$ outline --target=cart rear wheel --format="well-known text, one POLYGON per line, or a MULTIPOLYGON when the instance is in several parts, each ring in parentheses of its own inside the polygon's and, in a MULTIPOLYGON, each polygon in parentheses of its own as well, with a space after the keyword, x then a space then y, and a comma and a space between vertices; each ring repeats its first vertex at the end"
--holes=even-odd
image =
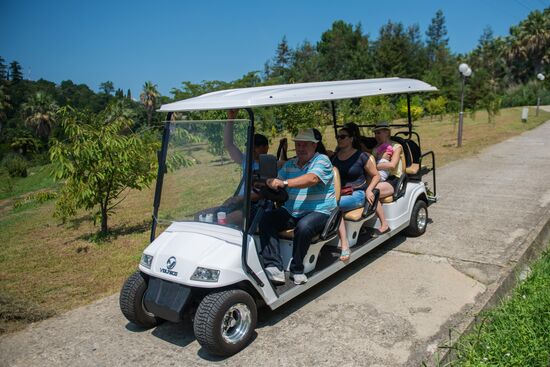
POLYGON ((427 203, 422 200, 417 200, 414 206, 412 211, 409 225, 407 228, 406 232, 408 236, 415 237, 419 236, 425 233, 427 225, 428 217, 427 203))
POLYGON ((210 293, 200 303, 195 315, 194 322, 194 330, 195 336, 200 344, 211 354, 222 356, 230 356, 242 350, 251 340, 257 321, 257 311, 254 299, 245 291, 238 289, 210 293))
POLYGON ((122 287, 119 300, 121 310, 125 317, 131 322, 139 326, 146 328, 151 328, 159 324, 162 320, 156 317, 145 309, 143 302, 143 298, 147 287, 147 281, 141 272, 137 271, 129 277, 122 287))

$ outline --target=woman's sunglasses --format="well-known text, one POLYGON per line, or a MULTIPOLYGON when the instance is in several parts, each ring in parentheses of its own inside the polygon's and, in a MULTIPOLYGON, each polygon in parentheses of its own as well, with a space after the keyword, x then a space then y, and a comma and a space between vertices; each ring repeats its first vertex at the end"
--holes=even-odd
POLYGON ((337 139, 342 140, 340 139, 344 139, 348 137, 349 137, 349 135, 341 134, 339 135, 337 135, 337 139))

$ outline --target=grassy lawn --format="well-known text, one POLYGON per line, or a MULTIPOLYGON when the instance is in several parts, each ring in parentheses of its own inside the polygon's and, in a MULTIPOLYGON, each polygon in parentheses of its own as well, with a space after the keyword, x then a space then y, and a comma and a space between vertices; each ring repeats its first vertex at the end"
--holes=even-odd
POLYGON ((54 181, 50 174, 51 169, 51 165, 40 166, 32 167, 28 169, 28 177, 24 178, 11 178, 5 173, 0 173, 0 178, 1 182, 0 187, 0 201, 4 199, 17 197, 24 194, 42 189, 50 188, 54 186, 54 181))
POLYGON ((457 366, 549 366, 550 362, 550 251, 548 251, 532 265, 529 277, 515 288, 509 298, 504 300, 500 306, 480 315, 482 321, 475 327, 473 331, 459 340, 456 351, 457 359, 452 365, 457 366))
MULTIPOLYGON (((14 199, 34 191, 53 187, 53 182, 48 175, 48 166, 32 168, 30 177, 14 180, 12 191, 0 193, 0 333, 18 329, 29 323, 90 302, 118 291, 126 277, 136 269, 142 251, 148 244, 153 200, 154 184, 151 189, 131 192, 108 223, 113 232, 110 237, 99 242, 92 240, 98 229, 87 214, 83 213, 64 224, 52 217, 55 202, 51 201, 41 204, 26 204, 16 209, 12 208, 14 199)), ((501 110, 494 124, 487 124, 486 113, 478 112, 473 121, 469 116, 465 120, 463 148, 456 148, 456 125, 450 121, 423 120, 416 123, 424 150, 435 150, 438 167, 451 161, 476 154, 485 147, 537 126, 542 122, 550 119, 550 113, 542 111, 538 119, 531 118, 529 122, 524 124, 520 122, 520 108, 501 110)), ((218 158, 205 152, 204 148, 197 146, 192 155, 200 162, 192 167, 181 169, 167 176, 160 210, 174 216, 188 218, 198 210, 221 203, 223 199, 229 197, 239 180, 240 172, 236 164, 219 165, 218 158)), ((331 128, 327 128, 325 134, 327 148, 333 149, 336 145, 331 128)), ((0 182, 4 182, 8 176, 0 174, 0 182)))

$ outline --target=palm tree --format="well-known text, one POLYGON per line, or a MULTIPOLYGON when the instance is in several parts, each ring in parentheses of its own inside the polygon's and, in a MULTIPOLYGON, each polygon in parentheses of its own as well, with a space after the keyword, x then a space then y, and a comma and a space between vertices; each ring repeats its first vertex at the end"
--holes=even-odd
POLYGON ((25 123, 35 129, 36 133, 39 137, 47 139, 51 132, 54 121, 54 115, 58 107, 52 97, 42 92, 37 92, 36 94, 32 95, 28 101, 21 106, 25 117, 25 123))
POLYGON ((526 19, 519 23, 519 25, 511 27, 510 32, 510 49, 508 55, 508 59, 513 64, 517 64, 518 61, 525 61, 531 64, 534 70, 528 70, 528 76, 534 75, 542 70, 543 65, 550 63, 550 7, 542 12, 537 10, 530 13, 526 19))
POLYGON ((151 125, 152 115, 156 107, 157 99, 161 96, 157 89, 157 85, 153 84, 153 83, 149 81, 144 84, 142 92, 140 95, 140 99, 145 108, 147 112, 147 123, 149 126, 151 125))
POLYGON ((11 108, 11 106, 9 102, 10 100, 10 96, 6 94, 5 90, 3 85, 0 85, 0 133, 2 130, 3 122, 7 119, 7 115, 6 111, 11 108))

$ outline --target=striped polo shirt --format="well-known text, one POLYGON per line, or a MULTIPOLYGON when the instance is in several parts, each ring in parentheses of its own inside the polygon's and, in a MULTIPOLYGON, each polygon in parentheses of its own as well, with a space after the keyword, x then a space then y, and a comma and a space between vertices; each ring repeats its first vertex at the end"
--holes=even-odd
POLYGON ((301 168, 297 165, 298 158, 294 158, 286 162, 283 167, 279 170, 278 178, 282 180, 286 180, 294 178, 310 173, 315 174, 320 179, 319 183, 311 187, 305 188, 287 188, 289 199, 285 202, 284 207, 294 217, 299 218, 313 211, 323 213, 328 215, 336 206, 336 199, 334 185, 333 167, 328 157, 319 153, 315 153, 311 160, 309 161, 301 168))

